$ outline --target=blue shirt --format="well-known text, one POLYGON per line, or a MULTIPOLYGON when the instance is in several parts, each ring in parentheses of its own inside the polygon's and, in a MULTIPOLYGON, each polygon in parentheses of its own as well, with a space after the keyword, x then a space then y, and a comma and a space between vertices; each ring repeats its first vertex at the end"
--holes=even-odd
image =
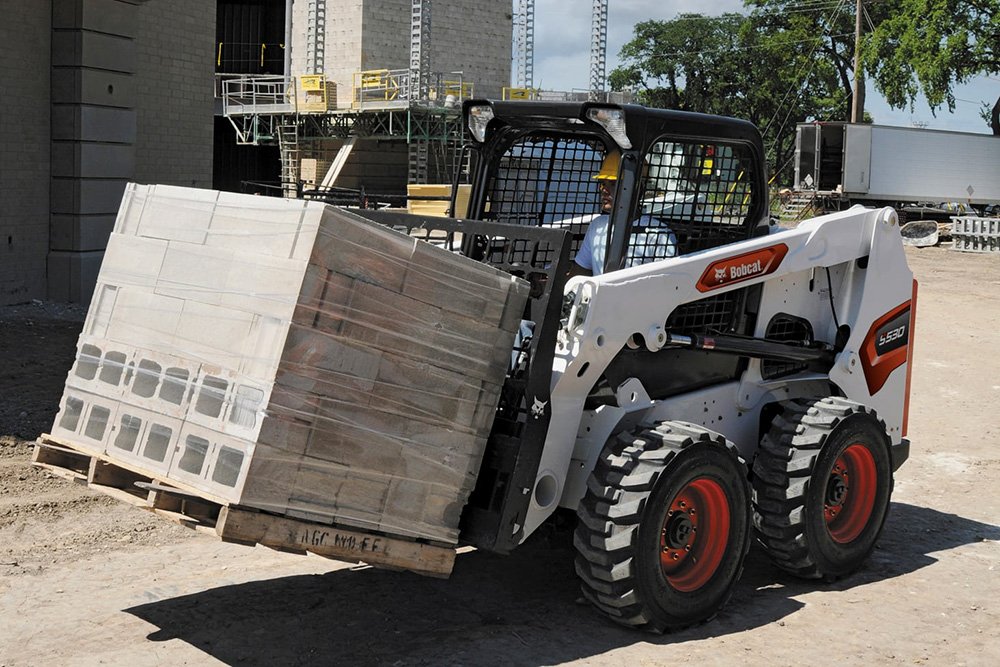
MULTIPOLYGON (((667 226, 661 223, 649 226, 639 226, 638 220, 633 226, 626 255, 625 268, 677 256, 677 238, 667 226)), ((604 269, 609 219, 607 213, 593 217, 591 221, 574 261, 581 267, 590 271, 593 276, 602 274, 604 269)))

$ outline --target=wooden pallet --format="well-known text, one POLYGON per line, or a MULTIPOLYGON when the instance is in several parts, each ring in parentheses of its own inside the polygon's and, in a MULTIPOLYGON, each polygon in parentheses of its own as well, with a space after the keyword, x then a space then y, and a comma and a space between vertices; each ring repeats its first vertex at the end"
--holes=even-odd
POLYGON ((34 466, 158 515, 188 528, 214 535, 226 542, 253 546, 259 544, 276 550, 302 554, 310 553, 351 563, 363 562, 378 567, 407 570, 428 576, 449 577, 457 552, 452 548, 266 513, 252 508, 232 506, 209 499, 189 489, 182 488, 173 481, 152 477, 119 461, 112 461, 100 453, 82 448, 73 443, 46 434, 37 439, 31 462, 34 466))

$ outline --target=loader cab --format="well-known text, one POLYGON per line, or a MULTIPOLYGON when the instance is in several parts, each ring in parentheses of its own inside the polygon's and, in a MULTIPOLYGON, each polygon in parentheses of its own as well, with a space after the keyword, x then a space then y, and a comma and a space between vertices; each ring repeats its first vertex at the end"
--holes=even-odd
MULTIPOLYGON (((571 261, 579 250, 589 224, 602 212, 595 174, 599 173, 605 155, 614 150, 622 154, 605 245, 603 273, 718 247, 769 232, 762 142, 758 130, 750 123, 736 119, 626 105, 468 101, 464 108, 466 124, 475 143, 476 159, 469 216, 508 224, 563 228, 571 232, 571 261)), ((746 361, 686 350, 660 354, 638 350, 622 352, 592 391, 590 405, 613 400, 615 388, 630 377, 639 378, 654 400, 734 379, 741 373, 746 361)), ((726 292, 678 307, 668 319, 664 328, 674 334, 752 334, 757 288, 726 292)), ((553 335, 551 323, 542 334, 553 335)))
POLYGON ((595 178, 608 151, 621 151, 622 157, 607 241, 604 271, 611 271, 671 256, 685 254, 748 238, 766 226, 766 188, 764 183, 762 142, 755 126, 740 120, 625 105, 470 101, 464 105, 465 123, 472 137, 473 171, 469 217, 512 224, 567 228, 571 234, 571 257, 576 255, 590 221, 602 212, 597 182, 595 178), (664 228, 673 233, 677 247, 666 253, 656 245, 665 243, 670 235, 653 233, 664 228))
MULTIPOLYGON (((603 213, 596 176, 610 151, 622 153, 605 243, 604 273, 725 245, 768 231, 762 143, 756 127, 743 121, 691 113, 589 103, 500 102, 470 100, 462 108, 470 141, 471 191, 468 218, 493 224, 561 230, 562 245, 469 237, 463 253, 527 278, 545 268, 548 283, 536 290, 522 319, 534 325, 519 357, 528 361, 509 373, 475 489, 463 515, 462 539, 481 548, 506 552, 518 543, 527 497, 517 491, 533 485, 549 422, 544 410, 532 411, 548 400, 555 343, 566 275, 592 221, 603 213)), ((592 390, 588 407, 613 399, 615 388, 628 377, 639 377, 654 399, 733 379, 742 372, 745 361, 691 350, 666 351, 653 358, 641 350, 623 350, 592 390)), ((675 333, 706 332, 750 333, 754 324, 754 288, 728 292, 678 307, 666 324, 675 333)))

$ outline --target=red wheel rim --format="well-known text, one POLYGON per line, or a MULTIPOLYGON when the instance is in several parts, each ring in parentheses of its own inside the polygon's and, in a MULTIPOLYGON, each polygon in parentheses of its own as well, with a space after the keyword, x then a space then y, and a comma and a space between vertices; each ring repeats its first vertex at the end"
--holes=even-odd
POLYGON ((710 479, 702 477, 689 482, 672 500, 661 529, 660 552, 661 570, 667 581, 675 589, 682 592, 694 591, 707 584, 717 570, 725 554, 728 543, 730 524, 730 506, 728 498, 720 484, 710 479))
POLYGON ((835 463, 828 480, 824 505, 824 517, 828 532, 835 542, 845 544, 854 540, 863 532, 871 517, 875 502, 877 487, 877 473, 874 458, 868 448, 862 444, 852 444, 844 450, 835 463))

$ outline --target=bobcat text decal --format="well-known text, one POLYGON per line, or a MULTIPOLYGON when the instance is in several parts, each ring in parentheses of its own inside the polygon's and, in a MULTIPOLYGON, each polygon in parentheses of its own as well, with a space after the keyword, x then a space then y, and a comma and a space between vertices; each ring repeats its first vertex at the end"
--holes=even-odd
POLYGON ((705 292, 769 274, 776 270, 789 250, 785 243, 776 245, 714 262, 706 269, 696 286, 699 291, 705 292))

